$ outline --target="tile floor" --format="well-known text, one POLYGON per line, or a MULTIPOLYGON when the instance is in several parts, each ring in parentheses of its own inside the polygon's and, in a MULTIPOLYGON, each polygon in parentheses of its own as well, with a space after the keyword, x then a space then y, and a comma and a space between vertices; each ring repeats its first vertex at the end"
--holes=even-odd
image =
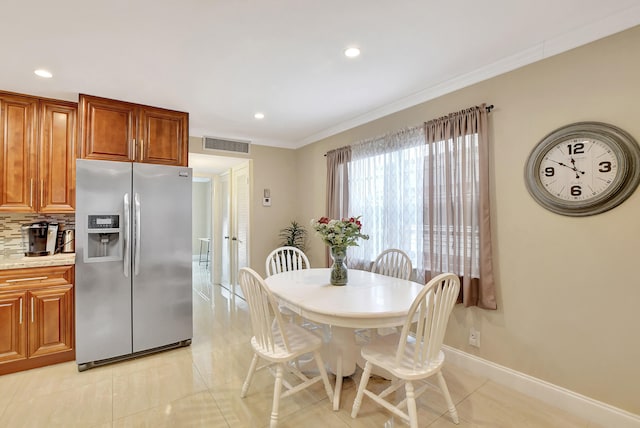
MULTIPOLYGON (((192 346, 93 369, 79 373, 74 362, 70 362, 0 377, 0 427, 234 427, 268 427, 273 383, 268 373, 258 372, 246 399, 240 399, 239 392, 252 355, 249 343, 250 323, 245 302, 219 286, 211 286, 207 279, 208 273, 194 262, 194 335, 192 346)), ((594 427, 590 422, 547 405, 488 380, 445 365, 444 374, 460 417, 459 428, 478 427, 510 427, 547 428, 594 427)), ((378 427, 391 426, 390 414, 374 405, 365 396, 359 417, 354 420, 349 416, 359 377, 360 370, 353 377, 345 379, 340 412, 333 411, 321 383, 281 401, 279 427, 378 427)), ((437 392, 427 392, 419 401, 419 426, 433 428, 454 427, 447 413, 444 401, 437 392)), ((396 420, 395 427, 406 425, 396 420)))

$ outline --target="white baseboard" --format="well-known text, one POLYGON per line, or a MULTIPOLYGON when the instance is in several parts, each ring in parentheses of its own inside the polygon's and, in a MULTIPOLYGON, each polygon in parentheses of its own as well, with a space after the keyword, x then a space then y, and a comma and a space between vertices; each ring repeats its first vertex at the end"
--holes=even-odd
POLYGON ((629 428, 640 428, 640 416, 579 394, 547 382, 448 346, 443 345, 443 349, 447 362, 464 369, 474 374, 484 377, 553 406, 560 408, 604 427, 629 428))

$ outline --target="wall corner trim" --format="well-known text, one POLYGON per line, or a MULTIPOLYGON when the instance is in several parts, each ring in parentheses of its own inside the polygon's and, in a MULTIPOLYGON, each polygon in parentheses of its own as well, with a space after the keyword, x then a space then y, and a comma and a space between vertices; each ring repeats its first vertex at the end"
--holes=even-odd
POLYGON ((640 428, 640 415, 636 415, 626 411, 539 379, 445 345, 442 346, 448 363, 466 370, 476 375, 485 377, 492 381, 515 390, 545 403, 562 409, 603 426, 622 428, 640 428))

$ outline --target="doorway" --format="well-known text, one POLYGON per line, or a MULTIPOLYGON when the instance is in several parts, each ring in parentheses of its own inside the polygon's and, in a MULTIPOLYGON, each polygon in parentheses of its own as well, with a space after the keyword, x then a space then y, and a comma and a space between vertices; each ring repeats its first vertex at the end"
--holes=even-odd
POLYGON ((199 264, 208 270, 210 261, 209 257, 210 249, 206 247, 207 240, 210 240, 212 231, 212 179, 208 177, 194 176, 192 186, 192 252, 194 260, 197 258, 199 264))
MULTIPOLYGON (((208 180, 210 184, 208 196, 211 218, 207 220, 210 233, 210 279, 212 284, 221 285, 236 294, 237 274, 240 268, 249 265, 250 236, 249 231, 251 176, 251 159, 189 153, 189 164, 193 169, 193 175, 201 180, 208 180)), ((198 210, 206 211, 200 203, 198 210)), ((197 209, 194 193, 194 210, 197 209)), ((202 238, 194 235, 194 240, 202 238)))

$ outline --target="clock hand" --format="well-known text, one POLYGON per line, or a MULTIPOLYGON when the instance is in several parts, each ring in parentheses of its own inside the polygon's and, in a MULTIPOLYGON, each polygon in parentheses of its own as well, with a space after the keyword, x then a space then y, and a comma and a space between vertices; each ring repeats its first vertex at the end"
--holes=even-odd
POLYGON ((568 168, 571 169, 575 170, 576 169, 572 167, 561 162, 556 161, 551 159, 547 159, 550 161, 556 163, 560 165, 568 168))
POLYGON ((583 171, 578 170, 576 166, 575 165, 575 161, 572 156, 570 159, 572 164, 572 168, 576 173, 576 178, 580 178, 578 174, 579 173, 584 175, 586 173, 583 171))
POLYGON ((550 161, 555 163, 573 170, 576 174, 576 179, 579 179, 580 177, 579 173, 581 174, 585 174, 585 172, 583 171, 579 171, 575 166, 575 161, 572 157, 571 160, 573 166, 570 166, 561 162, 556 161, 551 159, 547 159, 550 161))

